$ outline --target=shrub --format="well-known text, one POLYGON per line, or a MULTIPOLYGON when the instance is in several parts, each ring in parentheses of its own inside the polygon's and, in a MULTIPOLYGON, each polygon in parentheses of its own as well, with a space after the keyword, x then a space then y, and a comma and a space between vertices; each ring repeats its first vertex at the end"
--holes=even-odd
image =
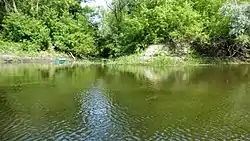
POLYGON ((90 28, 87 20, 82 16, 78 15, 78 21, 73 19, 69 16, 69 15, 65 14, 64 15, 60 20, 56 22, 54 26, 51 27, 54 32, 52 34, 53 38, 53 42, 57 48, 61 51, 66 52, 71 52, 78 56, 82 56, 82 55, 86 56, 91 55, 95 55, 96 51, 96 49, 94 45, 94 39, 91 33, 91 28, 90 28))
POLYGON ((49 30, 42 22, 36 19, 26 15, 14 13, 11 13, 7 16, 6 16, 3 22, 4 23, 3 25, 4 31, 3 29, 3 34, 7 40, 15 42, 22 42, 26 44, 29 43, 35 44, 32 48, 28 48, 30 47, 29 45, 24 47, 23 49, 26 50, 39 50, 46 49, 48 48, 50 43, 49 30))

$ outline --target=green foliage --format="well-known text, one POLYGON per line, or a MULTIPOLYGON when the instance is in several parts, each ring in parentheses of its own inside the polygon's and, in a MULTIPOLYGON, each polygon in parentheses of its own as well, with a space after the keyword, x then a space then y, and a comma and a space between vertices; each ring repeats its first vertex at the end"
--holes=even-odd
POLYGON ((42 21, 36 19, 26 15, 22 15, 15 13, 10 13, 9 15, 5 17, 3 26, 4 30, 3 33, 6 39, 11 41, 18 42, 23 42, 28 45, 23 48, 25 50, 36 50, 47 49, 50 43, 49 30, 46 26, 43 25, 42 21), (34 46, 32 45, 30 46, 29 44, 34 44, 34 46), (33 46, 32 47, 32 48, 29 47, 33 46))
POLYGON ((250 6, 246 5, 247 6, 241 5, 232 5, 228 4, 230 5, 225 5, 223 8, 224 15, 229 17, 231 19, 230 24, 231 29, 229 33, 229 34, 233 36, 246 35, 250 35, 250 14, 247 12, 250 10, 250 6))
POLYGON ((52 26, 53 33, 52 33, 55 45, 57 47, 62 51, 67 52, 72 52, 77 55, 95 55, 96 52, 94 44, 94 40, 89 26, 86 18, 80 15, 77 15, 78 22, 70 17, 66 15, 63 15, 61 19, 56 22, 54 26, 52 26))
POLYGON ((173 45, 175 47, 186 48, 193 47, 190 49, 195 50, 201 55, 204 54, 212 56, 216 56, 222 52, 224 56, 230 55, 230 46, 237 44, 241 41, 245 43, 248 41, 249 34, 249 18, 245 11, 250 7, 240 8, 236 11, 231 12, 231 15, 225 14, 231 11, 228 9, 224 8, 226 4, 224 0, 187 0, 176 0, 178 1, 170 0, 148 0, 128 1, 114 0, 103 21, 102 37, 107 41, 102 45, 110 50, 109 54, 116 56, 135 53, 144 49, 151 44, 165 43, 173 45), (240 35, 247 35, 245 36, 238 36, 240 35))
POLYGON ((2 34, 3 40, 6 40, 10 42, 17 42, 22 44, 21 49, 27 51, 33 51, 48 50, 54 47, 58 51, 66 53, 70 52, 77 56, 95 56, 98 52, 96 51, 94 35, 95 35, 94 26, 92 26, 89 20, 89 13, 91 13, 91 9, 85 8, 81 8, 79 0, 35 0, 31 1, 27 0, 23 0, 21 1, 14 1, 16 5, 16 8, 11 6, 6 8, 8 9, 7 14, 4 18, 3 23, 3 30, 2 34))
POLYGON ((250 44, 250 36, 248 35, 239 35, 236 39, 237 42, 241 44, 248 45, 250 44))
POLYGON ((27 51, 33 51, 50 50, 53 46, 58 52, 71 53, 75 56, 80 57, 89 56, 110 58, 124 56, 132 54, 138 54, 149 45, 154 44, 167 44, 175 49, 183 51, 189 49, 191 53, 203 56, 225 56, 236 57, 243 56, 245 57, 250 56, 250 51, 248 51, 250 47, 250 6, 243 0, 238 0, 238 5, 232 4, 224 0, 113 0, 106 10, 99 8, 95 9, 88 7, 81 7, 81 1, 77 0, 6 0, 0 3, 0 29, 2 26, 1 39, 22 44, 18 48, 27 51), (94 20, 98 15, 102 22, 97 22, 94 20))
POLYGON ((0 32, 2 29, 2 25, 1 27, 3 19, 6 13, 5 11, 4 4, 1 0, 0 3, 0 32))
POLYGON ((170 42, 180 43, 181 42, 188 42, 190 43, 194 41, 198 38, 202 40, 207 40, 209 34, 203 31, 207 28, 203 25, 205 24, 204 17, 203 9, 202 7, 207 5, 203 5, 198 9, 201 4, 204 4, 204 1, 196 2, 195 4, 191 1, 189 2, 180 0, 178 1, 167 0, 167 1, 162 0, 158 0, 153 3, 149 0, 142 0, 133 5, 134 3, 130 1, 130 7, 126 9, 131 9, 131 11, 127 12, 125 8, 118 11, 123 19, 115 22, 116 18, 115 19, 116 14, 111 10, 108 14, 108 18, 104 20, 107 26, 102 29, 110 32, 107 34, 113 41, 113 46, 109 43, 107 47, 119 48, 120 54, 129 53, 127 54, 134 53, 139 50, 144 48, 150 44, 170 42), (119 28, 119 32, 115 32, 118 30, 119 28))

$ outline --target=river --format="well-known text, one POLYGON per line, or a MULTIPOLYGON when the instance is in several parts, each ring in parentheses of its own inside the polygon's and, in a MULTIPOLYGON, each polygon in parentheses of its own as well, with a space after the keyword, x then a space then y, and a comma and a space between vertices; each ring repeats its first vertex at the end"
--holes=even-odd
POLYGON ((50 64, 33 64, 13 65, 0 65, 0 141, 69 140, 103 141, 144 140, 151 141, 160 140, 250 140, 250 65, 197 66, 179 67, 163 67, 161 68, 140 66, 58 66, 50 64))

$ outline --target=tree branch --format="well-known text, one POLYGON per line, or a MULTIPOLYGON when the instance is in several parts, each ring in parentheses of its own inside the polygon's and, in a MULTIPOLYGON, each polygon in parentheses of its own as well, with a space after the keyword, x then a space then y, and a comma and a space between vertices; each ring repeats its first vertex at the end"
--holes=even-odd
POLYGON ((14 12, 19 13, 17 9, 16 4, 14 0, 12 0, 12 1, 14 12))

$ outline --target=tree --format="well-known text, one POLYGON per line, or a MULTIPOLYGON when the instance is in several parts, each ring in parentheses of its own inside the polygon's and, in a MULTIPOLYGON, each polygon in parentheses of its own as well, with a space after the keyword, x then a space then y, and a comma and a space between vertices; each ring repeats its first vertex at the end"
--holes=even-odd
POLYGON ((49 49, 52 46, 54 46, 56 50, 68 53, 70 52, 78 56, 92 55, 96 55, 97 53, 95 49, 94 34, 94 28, 89 20, 89 14, 93 11, 80 7, 80 0, 28 0, 4 0, 5 11, 7 12, 3 22, 3 33, 5 40, 13 42, 18 42, 23 43, 23 50, 32 50, 36 51, 49 49))

